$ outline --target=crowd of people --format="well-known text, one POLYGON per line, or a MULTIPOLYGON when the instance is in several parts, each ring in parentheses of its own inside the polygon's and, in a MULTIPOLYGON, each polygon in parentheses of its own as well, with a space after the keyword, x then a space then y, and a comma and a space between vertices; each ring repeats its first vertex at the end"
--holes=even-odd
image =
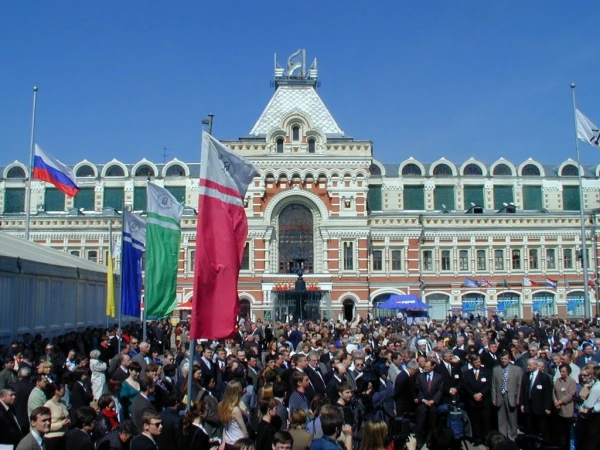
POLYGON ((426 445, 429 450, 459 448, 464 440, 496 450, 512 448, 532 440, 569 450, 574 441, 578 449, 598 450, 600 436, 600 320, 566 320, 553 317, 530 320, 450 316, 444 321, 426 320, 411 324, 402 318, 375 319, 370 315, 352 322, 323 320, 288 323, 241 320, 232 338, 219 341, 198 340, 189 345, 187 322, 172 326, 169 321, 149 322, 145 339, 140 324, 70 333, 50 339, 28 335, 0 349, 0 444, 11 445, 18 450, 116 449, 323 450, 348 450, 419 449, 426 445))

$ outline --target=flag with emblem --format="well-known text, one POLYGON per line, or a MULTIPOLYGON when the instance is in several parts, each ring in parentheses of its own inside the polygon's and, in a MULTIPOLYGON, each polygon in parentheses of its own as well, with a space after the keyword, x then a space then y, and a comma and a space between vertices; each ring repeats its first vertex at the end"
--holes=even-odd
POLYGON ((197 237, 194 276, 194 290, 190 338, 222 339, 233 334, 239 309, 238 288, 238 278, 247 237, 248 227, 244 199, 249 185, 258 171, 249 161, 237 155, 217 140, 207 133, 203 132, 202 143, 200 177, 199 213, 197 223, 197 237))
POLYGON ((142 288, 142 262, 146 241, 146 221, 143 219, 125 210, 124 209, 122 223, 122 247, 119 251, 121 256, 121 314, 139 318, 141 311, 140 307, 142 288))
POLYGON ((114 318, 116 315, 115 289, 114 282, 114 269, 113 265, 114 251, 114 243, 112 233, 112 222, 109 226, 109 252, 107 260, 107 281, 106 290, 107 294, 106 303, 106 315, 114 318))
POLYGON ((176 292, 181 236, 180 222, 183 211, 183 207, 169 191, 152 183, 148 183, 147 190, 147 230, 146 253, 145 282, 145 299, 146 317, 155 319, 169 316, 175 308, 177 304, 176 292))
POLYGON ((577 137, 581 140, 589 143, 597 148, 600 148, 600 132, 598 128, 578 109, 576 109, 576 115, 577 137))

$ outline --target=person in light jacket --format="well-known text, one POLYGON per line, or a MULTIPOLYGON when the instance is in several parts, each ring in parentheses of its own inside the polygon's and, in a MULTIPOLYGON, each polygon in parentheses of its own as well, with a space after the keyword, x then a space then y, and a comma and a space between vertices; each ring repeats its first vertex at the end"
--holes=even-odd
POLYGON ((99 360, 100 354, 100 350, 92 350, 90 353, 90 362, 89 364, 91 372, 91 380, 93 396, 94 401, 97 401, 100 397, 106 390, 106 381, 105 372, 107 369, 107 364, 99 360))
POLYGON ((574 412, 574 404, 573 400, 577 389, 577 383, 570 377, 571 371, 571 367, 567 364, 562 364, 557 368, 560 372, 560 377, 554 382, 553 395, 553 402, 557 412, 555 427, 556 436, 559 440, 559 445, 561 449, 569 449, 570 427, 573 422, 574 412))

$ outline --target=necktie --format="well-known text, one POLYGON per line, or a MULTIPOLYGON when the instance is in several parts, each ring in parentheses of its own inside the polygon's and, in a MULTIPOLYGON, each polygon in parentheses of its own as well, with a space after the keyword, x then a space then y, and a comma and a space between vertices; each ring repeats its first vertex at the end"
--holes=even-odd
POLYGON ((475 369, 475 379, 478 380, 479 378, 479 370, 477 369, 475 369))
POLYGON ((531 397, 531 392, 532 392, 535 379, 535 374, 533 371, 530 375, 530 388, 529 397, 531 397))
POLYGON ((505 394, 507 392, 508 378, 508 366, 509 368, 508 364, 503 370, 502 381, 502 385, 501 390, 502 394, 505 394))
POLYGON ((432 375, 430 372, 427 376, 428 380, 428 392, 432 391, 431 390, 432 384, 432 375))

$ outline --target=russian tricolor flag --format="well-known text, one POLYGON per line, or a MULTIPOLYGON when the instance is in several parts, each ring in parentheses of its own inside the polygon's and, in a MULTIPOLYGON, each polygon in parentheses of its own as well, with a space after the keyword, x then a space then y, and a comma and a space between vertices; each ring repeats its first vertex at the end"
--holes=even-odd
POLYGON ((33 172, 33 178, 51 183, 58 189, 73 198, 77 193, 79 189, 76 182, 76 178, 72 170, 45 152, 35 143, 34 151, 33 172))
POLYGON ((548 287, 555 288, 556 290, 558 281, 557 280, 549 279, 551 278, 546 278, 546 286, 548 287))

